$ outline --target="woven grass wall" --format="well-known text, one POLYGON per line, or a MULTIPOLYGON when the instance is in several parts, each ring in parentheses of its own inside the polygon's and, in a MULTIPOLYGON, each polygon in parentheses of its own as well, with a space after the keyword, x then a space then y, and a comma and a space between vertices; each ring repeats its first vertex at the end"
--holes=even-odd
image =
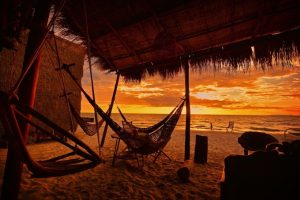
MULTIPOLYGON (((64 71, 56 71, 55 68, 59 67, 57 60, 57 55, 55 51, 55 43, 54 36, 50 34, 42 50, 42 61, 36 96, 35 109, 37 110, 62 127, 67 130, 71 130, 72 128, 70 114, 68 108, 66 99, 63 95, 63 91, 62 80, 59 73, 63 76, 66 90, 67 93, 71 93, 68 97, 78 112, 80 113, 81 97, 80 91, 64 71)), ((0 53, 0 90, 8 92, 19 76, 22 68, 22 65, 28 33, 24 33, 22 37, 22 44, 19 45, 17 51, 3 49, 0 53)), ((66 64, 75 63, 75 66, 71 68, 72 72, 79 81, 80 81, 83 75, 83 66, 85 50, 82 46, 63 39, 56 37, 58 52, 61 62, 66 64)), ((0 133, 3 138, 4 131, 0 126, 0 133)), ((73 129, 76 129, 77 125, 73 119, 74 124, 73 129)), ((36 130, 31 129, 31 133, 36 130)), ((45 128, 47 127, 40 123, 45 128)), ((47 130, 52 131, 48 128, 47 130)))

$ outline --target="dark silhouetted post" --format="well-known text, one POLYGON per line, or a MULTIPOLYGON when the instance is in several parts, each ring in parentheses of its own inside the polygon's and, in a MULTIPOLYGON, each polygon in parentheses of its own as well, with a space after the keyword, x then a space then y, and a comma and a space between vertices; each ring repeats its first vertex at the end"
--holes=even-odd
POLYGON ((194 156, 194 162, 197 163, 203 164, 207 163, 208 145, 208 138, 209 137, 205 136, 196 135, 195 149, 194 156))
MULTIPOLYGON (((21 178, 23 165, 21 161, 20 155, 17 151, 15 147, 15 143, 13 141, 9 141, 8 151, 3 180, 2 192, 1 199, 6 199, 13 200, 17 199, 20 187, 21 178)), ((32 57, 36 50, 42 42, 45 36, 46 27, 50 9, 50 1, 40 1, 35 9, 35 13, 31 30, 28 39, 24 57, 23 66, 23 70, 26 70, 27 65, 31 62, 32 57)), ((41 52, 36 58, 26 77, 20 85, 19 92, 19 97, 20 101, 32 107, 33 107, 35 98, 37 84, 40 66, 41 52)), ((29 133, 29 124, 20 120, 19 124, 24 137, 24 142, 26 143, 29 133)))
MULTIPOLYGON (((112 115, 111 114, 111 112, 113 108, 114 103, 117 90, 119 81, 120 74, 121 73, 117 72, 117 76, 115 85, 112 97, 111 102, 108 113, 108 116, 112 115)), ((108 127, 108 123, 106 123, 103 131, 103 134, 101 142, 101 147, 103 147, 105 142, 105 139, 108 127)))
POLYGON ((186 115, 186 122, 185 139, 185 155, 184 160, 186 160, 190 159, 190 104, 189 87, 189 64, 187 59, 184 59, 183 62, 184 66, 185 78, 185 91, 186 115))

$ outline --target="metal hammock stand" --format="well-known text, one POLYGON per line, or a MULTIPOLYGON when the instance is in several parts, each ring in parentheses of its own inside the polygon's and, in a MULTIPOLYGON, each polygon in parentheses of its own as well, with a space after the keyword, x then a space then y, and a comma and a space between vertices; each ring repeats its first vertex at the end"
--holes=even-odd
POLYGON ((9 137, 14 139, 11 142, 21 155, 22 160, 27 166, 32 173, 33 177, 43 177, 60 176, 78 172, 91 168, 102 162, 102 159, 87 145, 75 136, 62 128, 40 113, 22 103, 15 97, 13 97, 4 92, 1 92, 0 107, 1 121, 9 137), (43 161, 36 161, 32 159, 26 147, 22 133, 20 129, 17 117, 25 121, 36 128, 42 131, 54 140, 62 144, 72 150, 72 152, 62 155, 43 161), (52 132, 47 131, 47 130, 33 121, 33 120, 27 116, 30 115, 35 119, 54 130, 68 139, 69 143, 57 136, 52 132), (65 159, 76 155, 81 158, 75 158, 65 159), (74 142, 76 146, 71 145, 69 142, 74 142))

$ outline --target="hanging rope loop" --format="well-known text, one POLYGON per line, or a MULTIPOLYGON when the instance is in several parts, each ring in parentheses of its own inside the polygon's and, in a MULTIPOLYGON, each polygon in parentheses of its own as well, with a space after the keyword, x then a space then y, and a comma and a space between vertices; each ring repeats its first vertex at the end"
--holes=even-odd
POLYGON ((89 33, 88 21, 87 14, 87 9, 86 5, 85 0, 83 0, 83 7, 85 22, 86 33, 87 47, 87 52, 88 62, 90 74, 91 83, 92 91, 92 96, 94 104, 93 106, 94 108, 94 112, 97 134, 97 138, 99 149, 99 156, 101 153, 100 144, 100 140, 98 128, 99 126, 98 121, 98 117, 96 107, 96 101, 94 87, 93 75, 92 71, 91 54, 91 43, 89 33))

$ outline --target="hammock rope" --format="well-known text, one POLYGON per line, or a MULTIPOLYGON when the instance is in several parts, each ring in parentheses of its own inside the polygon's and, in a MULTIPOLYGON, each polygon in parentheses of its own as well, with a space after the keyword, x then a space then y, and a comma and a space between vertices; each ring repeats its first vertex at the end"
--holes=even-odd
MULTIPOLYGON (((67 94, 65 82, 64 75, 63 75, 61 70, 57 70, 59 71, 58 73, 59 79, 61 83, 63 92, 65 99, 65 101, 67 105, 69 115, 69 119, 71 126, 71 130, 74 135, 75 133, 75 126, 71 113, 71 109, 69 103, 70 102, 69 98, 67 94)), ((53 28, 52 26, 53 33, 53 37, 55 48, 56 58, 58 66, 61 68, 61 61, 58 49, 57 41, 55 35, 54 36, 54 31, 55 23, 53 23, 53 28)))
MULTIPOLYGON (((107 114, 109 115, 107 116, 111 116, 111 113, 113 108, 116 95, 119 82, 120 74, 118 71, 116 73, 117 75, 115 84, 112 96, 111 102, 109 106, 107 114)), ((105 142, 106 135, 108 127, 108 126, 107 122, 104 127, 104 128, 101 141, 101 147, 103 147, 105 142)))
MULTIPOLYGON (((92 94, 94 105, 93 104, 94 110, 95 120, 96 126, 96 130, 98 130, 98 118, 97 112, 95 108, 96 103, 94 87, 93 75, 92 71, 91 54, 91 48, 88 23, 87 13, 87 9, 86 5, 85 0, 82 1, 83 5, 84 16, 86 32, 87 46, 87 51, 88 63, 90 75, 91 82, 92 94)), ((97 131, 97 137, 98 147, 99 155, 101 155, 100 139, 99 132, 100 131, 97 131)))
MULTIPOLYGON (((73 134, 75 134, 75 125, 69 105, 69 94, 71 94, 71 92, 67 92, 65 84, 65 81, 64 76, 61 71, 61 61, 58 49, 57 41, 55 36, 54 33, 54 28, 52 29, 53 33, 54 47, 53 46, 48 39, 46 41, 51 50, 56 56, 56 65, 55 63, 50 55, 51 54, 45 54, 47 55, 49 60, 55 71, 58 71, 57 74, 58 79, 62 87, 61 88, 63 94, 58 97, 63 97, 65 98, 65 102, 67 107, 70 125, 70 129, 73 134), (59 66, 57 69, 56 66, 59 66)), ((45 49, 48 50, 48 49, 49 48, 45 49)))

